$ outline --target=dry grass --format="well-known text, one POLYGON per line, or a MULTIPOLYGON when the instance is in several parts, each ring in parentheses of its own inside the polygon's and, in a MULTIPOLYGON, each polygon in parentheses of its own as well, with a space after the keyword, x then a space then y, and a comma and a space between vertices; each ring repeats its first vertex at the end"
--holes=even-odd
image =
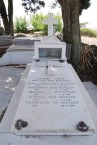
POLYGON ((94 50, 93 52, 94 48, 92 46, 88 45, 83 45, 81 49, 81 68, 79 74, 80 77, 82 81, 91 81, 95 83, 96 85, 97 83, 97 71, 95 71, 95 65, 97 68, 97 59, 94 54, 94 50))
POLYGON ((92 48, 88 45, 86 45, 82 47, 81 50, 81 67, 83 70, 88 69, 93 69, 92 60, 96 59, 95 58, 94 54, 93 53, 93 48, 92 48))

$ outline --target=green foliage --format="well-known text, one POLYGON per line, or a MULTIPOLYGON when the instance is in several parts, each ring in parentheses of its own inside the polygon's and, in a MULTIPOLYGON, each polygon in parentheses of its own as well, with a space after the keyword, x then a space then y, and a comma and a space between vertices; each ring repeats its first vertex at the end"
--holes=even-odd
MULTIPOLYGON (((34 28, 35 31, 44 31, 42 32, 47 33, 48 29, 48 26, 44 24, 43 25, 43 20, 47 18, 49 16, 45 15, 44 16, 41 12, 41 14, 32 15, 32 16, 30 20, 31 23, 34 28)), ((62 32, 62 19, 60 15, 58 15, 54 17, 58 20, 58 24, 56 26, 56 31, 62 32)))
POLYGON ((20 18, 16 17, 15 24, 14 25, 16 34, 17 33, 21 32, 22 33, 26 33, 27 31, 27 21, 25 17, 24 18, 20 17, 18 17, 20 18))
POLYGON ((81 34, 81 35, 86 36, 93 37, 97 37, 97 31, 87 28, 83 28, 80 30, 81 34))
POLYGON ((56 15, 55 17, 58 21, 58 24, 56 26, 56 31, 61 32, 63 31, 63 27, 62 18, 60 15, 56 15))
POLYGON ((34 27, 34 31, 42 31, 46 33, 47 33, 47 27, 44 23, 43 25, 43 21, 46 17, 47 19, 47 16, 42 14, 43 13, 40 14, 32 15, 30 19, 30 21, 33 27, 34 27))
POLYGON ((80 12, 79 13, 81 14, 83 9, 85 9, 89 8, 91 4, 90 1, 91 0, 79 0, 80 4, 80 12))

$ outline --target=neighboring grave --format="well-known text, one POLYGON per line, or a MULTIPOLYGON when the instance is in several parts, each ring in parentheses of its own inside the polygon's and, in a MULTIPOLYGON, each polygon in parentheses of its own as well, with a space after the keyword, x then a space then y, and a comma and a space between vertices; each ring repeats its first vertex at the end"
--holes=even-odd
POLYGON ((6 53, 0 60, 0 65, 4 65, 15 64, 27 64, 32 62, 34 54, 34 42, 36 41, 40 41, 41 37, 17 37, 19 38, 15 38, 13 42, 13 45, 7 49, 6 53))
MULTIPOLYGON (((1 123, 0 130, 4 135, 9 132, 9 137, 13 132, 13 141, 16 136, 19 145, 23 143, 25 136, 26 140, 25 145, 27 145, 27 141, 31 140, 33 144, 41 145, 43 140, 43 145, 48 144, 54 145, 57 144, 76 145, 86 145, 88 139, 92 141, 87 143, 90 145, 96 145, 97 141, 97 117, 96 113, 97 110, 78 77, 71 65, 67 63, 67 60, 64 54, 66 54, 66 45, 64 42, 60 42, 55 36, 49 36, 45 38, 40 42, 35 42, 35 55, 34 60, 31 65, 27 67, 23 76, 12 99, 5 115, 1 123), (45 137, 45 135, 53 135, 48 137, 45 137), (35 138, 36 142, 33 142, 33 138, 35 138), (58 135, 58 137, 54 137, 54 135, 58 135), (56 139, 56 144, 55 142, 56 139), (64 143, 63 142, 64 139, 64 143)), ((8 143, 12 144, 9 139, 8 143)))
POLYGON ((36 41, 40 41, 41 37, 18 37, 14 39, 13 44, 16 45, 34 45, 35 40, 36 41))

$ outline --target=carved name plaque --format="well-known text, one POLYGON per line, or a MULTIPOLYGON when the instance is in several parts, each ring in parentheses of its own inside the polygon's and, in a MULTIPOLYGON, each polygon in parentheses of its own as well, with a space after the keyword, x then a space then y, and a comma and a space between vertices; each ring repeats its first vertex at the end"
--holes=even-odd
POLYGON ((69 80, 65 80, 64 77, 55 78, 54 76, 54 78, 48 77, 42 77, 44 78, 39 78, 33 79, 28 82, 27 83, 28 95, 26 99, 27 100, 26 103, 28 105, 30 105, 34 107, 39 107, 41 105, 49 105, 53 104, 54 105, 58 105, 58 107, 77 107, 77 106, 79 103, 79 101, 76 95, 75 89, 74 82, 69 80))
POLYGON ((80 92, 76 82, 72 73, 69 69, 67 63, 64 63, 64 67, 54 67, 55 71, 55 75, 54 76, 50 76, 46 74, 47 68, 45 67, 35 67, 38 65, 33 64, 31 69, 30 70, 26 83, 23 91, 19 105, 14 121, 12 128, 12 132, 22 135, 24 134, 27 135, 79 135, 91 135, 94 129, 94 126, 85 104, 83 100, 80 92), (78 131, 76 126, 80 121, 84 121, 90 129, 86 132, 82 132, 78 131), (16 129, 15 126, 16 121, 20 119, 26 121, 28 124, 28 126, 19 130, 16 129))

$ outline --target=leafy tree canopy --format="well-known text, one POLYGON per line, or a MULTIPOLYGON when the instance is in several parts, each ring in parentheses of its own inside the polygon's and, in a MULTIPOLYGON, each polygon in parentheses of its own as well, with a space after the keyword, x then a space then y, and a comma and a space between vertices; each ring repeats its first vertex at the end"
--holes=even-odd
POLYGON ((80 0, 80 14, 81 14, 83 9, 85 9, 89 8, 91 4, 90 1, 91 0, 80 0))
MULTIPOLYGON (((34 13, 42 7, 45 7, 45 2, 41 0, 22 0, 22 4, 24 7, 26 12, 34 12, 34 13)), ((81 14, 83 9, 85 9, 89 8, 90 4, 90 0, 80 0, 80 9, 79 14, 81 14)), ((54 0, 52 4, 51 8, 56 8, 54 7, 58 6, 58 1, 60 4, 60 0, 54 0)))
POLYGON ((45 5, 44 1, 40 0, 22 0, 22 5, 24 6, 25 10, 25 12, 34 12, 34 13, 42 7, 46 6, 45 5))

